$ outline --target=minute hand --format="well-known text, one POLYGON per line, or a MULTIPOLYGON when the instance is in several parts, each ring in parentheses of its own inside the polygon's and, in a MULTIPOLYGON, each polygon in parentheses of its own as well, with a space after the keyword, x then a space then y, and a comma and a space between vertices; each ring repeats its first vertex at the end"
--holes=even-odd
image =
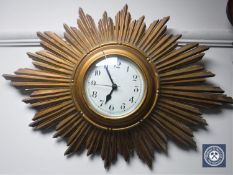
POLYGON ((116 83, 114 83, 109 71, 107 66, 104 66, 108 75, 109 79, 110 78, 112 85, 114 84, 116 83))

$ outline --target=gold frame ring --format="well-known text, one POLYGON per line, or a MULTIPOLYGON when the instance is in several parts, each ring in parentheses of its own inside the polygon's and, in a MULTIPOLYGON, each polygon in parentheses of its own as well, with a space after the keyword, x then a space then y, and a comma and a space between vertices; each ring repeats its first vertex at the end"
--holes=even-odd
POLYGON ((78 110, 82 109, 83 114, 85 119, 94 125, 98 127, 103 129, 116 130, 121 130, 125 129, 130 128, 137 125, 141 122, 150 114, 156 103, 158 98, 159 86, 159 78, 155 68, 152 64, 148 63, 146 56, 138 50, 127 45, 112 43, 111 44, 103 45, 101 47, 94 50, 85 56, 82 60, 77 66, 73 78, 74 82, 72 88, 73 99, 78 110), (140 69, 144 77, 145 87, 144 96, 142 101, 138 107, 133 111, 125 116, 115 118, 111 118, 96 111, 88 102, 85 96, 85 92, 84 85, 85 77, 90 67, 98 60, 103 58, 103 51, 106 56, 111 55, 120 55, 126 57, 131 61, 137 65, 140 69))

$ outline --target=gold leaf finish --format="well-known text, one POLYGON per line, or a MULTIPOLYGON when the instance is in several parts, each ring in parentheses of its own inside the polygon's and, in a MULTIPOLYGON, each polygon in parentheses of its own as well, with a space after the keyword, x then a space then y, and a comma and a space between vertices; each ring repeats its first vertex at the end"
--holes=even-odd
POLYGON ((56 131, 54 137, 62 137, 66 139, 68 148, 64 154, 71 154, 86 149, 88 155, 100 154, 105 163, 106 168, 116 161, 119 153, 128 161, 133 153, 137 153, 138 157, 151 168, 154 157, 154 151, 167 152, 167 139, 171 139, 183 147, 192 148, 196 147, 192 132, 194 127, 207 125, 206 121, 201 116, 203 108, 219 106, 225 103, 233 103, 232 98, 224 95, 222 89, 205 83, 206 79, 215 75, 207 70, 200 63, 208 47, 200 46, 196 43, 191 43, 178 48, 176 42, 181 36, 167 33, 166 24, 170 17, 154 21, 147 29, 143 16, 137 20, 132 20, 127 5, 115 16, 115 22, 105 11, 97 26, 92 17, 84 13, 82 9, 79 10, 79 18, 77 22, 78 27, 70 27, 65 24, 64 39, 52 32, 37 33, 44 50, 28 54, 37 69, 18 69, 14 75, 3 75, 7 80, 11 80, 13 85, 26 90, 30 92, 30 96, 22 101, 38 109, 30 126, 40 129, 55 127, 56 131), (84 69, 88 67, 87 62, 98 58, 102 48, 111 53, 131 54, 135 62, 141 66, 145 73, 148 83, 148 95, 145 102, 141 106, 138 113, 133 115, 127 120, 112 121, 107 119, 95 117, 83 103, 81 91, 76 92, 75 88, 82 88, 82 77, 85 73, 84 69))

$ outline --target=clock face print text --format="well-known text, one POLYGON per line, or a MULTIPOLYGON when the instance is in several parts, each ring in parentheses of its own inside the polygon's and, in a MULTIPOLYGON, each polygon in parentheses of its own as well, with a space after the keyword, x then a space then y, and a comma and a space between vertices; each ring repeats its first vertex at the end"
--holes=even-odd
POLYGON ((92 108, 102 115, 109 117, 119 117, 126 116, 130 113, 136 110, 143 100, 144 95, 144 80, 143 75, 141 71, 138 66, 127 58, 119 55, 110 55, 101 59, 93 64, 89 69, 87 73, 84 86, 85 86, 85 94, 88 101, 92 108))

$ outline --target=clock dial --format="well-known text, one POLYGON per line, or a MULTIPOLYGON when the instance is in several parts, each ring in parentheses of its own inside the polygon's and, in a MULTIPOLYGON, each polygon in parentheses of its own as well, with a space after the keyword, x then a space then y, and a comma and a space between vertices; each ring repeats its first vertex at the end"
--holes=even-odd
POLYGON ((102 115, 113 118, 123 117, 133 112, 139 107, 143 100, 145 94, 144 93, 145 84, 142 72, 138 66, 127 58, 119 55, 109 55, 106 57, 102 57, 90 67, 85 78, 85 94, 86 98, 92 109, 93 109, 102 115))

